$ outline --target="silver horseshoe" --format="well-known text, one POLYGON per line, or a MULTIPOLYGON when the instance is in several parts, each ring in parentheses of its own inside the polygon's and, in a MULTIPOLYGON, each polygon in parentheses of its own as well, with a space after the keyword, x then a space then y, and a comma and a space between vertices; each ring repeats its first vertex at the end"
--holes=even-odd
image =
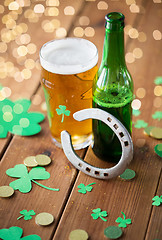
POLYGON ((73 166, 79 170, 80 170, 86 174, 96 178, 103 179, 108 179, 116 177, 123 173, 127 166, 129 164, 133 157, 133 145, 131 137, 129 133, 122 123, 112 115, 100 109, 95 108, 91 108, 89 109, 85 109, 78 111, 73 114, 74 119, 78 121, 82 121, 88 119, 95 119, 100 120, 102 121, 112 129, 118 138, 121 144, 122 148, 122 154, 120 160, 114 167, 108 168, 101 168, 95 167, 87 163, 78 156, 74 150, 72 143, 70 134, 66 131, 62 131, 61 134, 61 141, 63 150, 65 154, 68 159, 73 165, 73 166))

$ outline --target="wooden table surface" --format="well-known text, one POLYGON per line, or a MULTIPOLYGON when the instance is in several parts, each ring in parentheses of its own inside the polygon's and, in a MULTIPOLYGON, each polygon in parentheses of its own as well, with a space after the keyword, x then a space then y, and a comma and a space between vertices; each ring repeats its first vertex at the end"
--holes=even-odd
MULTIPOLYGON (((28 137, 16 136, 10 134, 4 139, 0 139, 0 185, 8 185, 13 179, 5 174, 6 170, 13 167, 17 164, 22 164, 24 159, 29 156, 33 156, 45 152, 50 154, 52 162, 46 169, 51 175, 50 179, 42 181, 44 185, 60 189, 59 193, 50 191, 33 184, 32 190, 26 194, 16 191, 12 198, 5 199, 0 197, 0 229, 16 226, 23 228, 23 236, 38 234, 42 240, 67 240, 71 230, 82 229, 87 231, 90 240, 104 240, 104 229, 110 225, 119 226, 115 221, 118 217, 122 217, 121 211, 125 213, 126 217, 132 219, 132 224, 123 229, 123 235, 120 239, 135 240, 145 239, 149 240, 162 239, 162 213, 162 207, 152 206, 152 197, 162 195, 161 158, 154 152, 154 148, 160 141, 145 135, 142 128, 138 129, 133 126, 134 157, 129 167, 136 172, 136 178, 130 181, 123 181, 119 178, 105 181, 92 178, 76 170, 66 158, 62 150, 58 148, 52 143, 48 126, 47 116, 41 124, 42 130, 38 135, 28 137), (50 226, 42 227, 35 223, 35 217, 27 221, 23 219, 17 220, 22 209, 33 210, 37 213, 46 212, 53 214, 55 221, 50 226), (101 219, 94 220, 91 215, 93 210, 97 208, 108 212, 106 223, 101 219), (78 193, 78 185, 83 182, 85 185, 96 182, 92 191, 85 194, 78 193)), ((39 48, 46 42, 50 40, 69 36, 86 38, 96 44, 99 52, 99 65, 101 60, 104 35, 104 17, 108 12, 117 11, 121 12, 126 16, 125 39, 125 49, 127 66, 134 80, 134 93, 141 104, 139 116, 133 116, 133 123, 140 119, 145 121, 150 126, 160 126, 161 122, 151 116, 157 111, 162 111, 162 100, 160 96, 161 87, 154 84, 155 78, 162 75, 162 0, 108 0, 102 1, 96 0, 39 0, 16 0, 20 9, 11 11, 11 0, 0 1, 1 29, 0 52, 0 83, 5 89, 6 96, 13 100, 20 98, 27 98, 32 100, 30 111, 39 111, 47 115, 43 107, 45 101, 40 82, 39 48), (17 49, 23 45, 26 50, 19 56, 17 49), (30 65, 26 63, 29 58, 30 65)), ((80 156, 90 163, 94 163, 100 166, 104 164, 94 156, 90 148, 78 151, 80 156)))

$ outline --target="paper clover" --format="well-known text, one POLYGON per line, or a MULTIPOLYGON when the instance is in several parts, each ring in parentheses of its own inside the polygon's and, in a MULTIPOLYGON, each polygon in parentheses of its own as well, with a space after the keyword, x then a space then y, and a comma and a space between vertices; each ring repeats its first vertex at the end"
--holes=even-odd
POLYGON ((25 237, 21 238, 21 237, 23 233, 23 229, 19 227, 14 226, 12 227, 8 228, 10 229, 0 229, 0 238, 4 240, 41 240, 41 238, 37 235, 33 234, 35 235, 29 235, 25 237))
POLYGON ((120 224, 117 226, 125 228, 127 227, 127 224, 131 224, 131 219, 126 219, 126 217, 124 213, 122 212, 121 212, 124 217, 125 218, 118 217, 116 220, 117 224, 118 223, 120 224))
POLYGON ((28 211, 24 209, 25 210, 20 211, 21 216, 16 219, 18 220, 23 217, 24 217, 24 220, 29 220, 33 218, 31 217, 37 214, 33 211, 35 210, 30 210, 28 211))
POLYGON ((160 121, 162 118, 162 111, 156 111, 152 116, 153 119, 158 119, 160 121))
POLYGON ((97 184, 95 183, 88 184, 86 187, 82 182, 80 185, 78 185, 79 190, 78 191, 79 193, 86 194, 87 192, 91 192, 93 188, 91 185, 97 184))
POLYGON ((137 121, 134 126, 134 127, 139 129, 140 128, 144 128, 148 126, 148 122, 147 124, 144 120, 137 120, 137 121))
POLYGON ((95 209, 93 209, 92 212, 94 212, 90 215, 94 218, 93 219, 97 220, 96 219, 100 218, 104 221, 106 222, 108 220, 103 218, 103 217, 107 217, 108 216, 107 211, 101 211, 101 209, 99 208, 95 209))
POLYGON ((156 196, 152 199, 153 201, 152 205, 159 206, 162 204, 162 194, 159 198, 159 196, 156 196))
POLYGON ((44 167, 36 167, 32 168, 30 172, 28 173, 27 167, 23 164, 19 164, 12 168, 8 169, 6 172, 7 175, 11 177, 18 178, 20 178, 10 183, 9 186, 13 188, 14 190, 18 190, 23 193, 29 193, 32 188, 32 183, 30 182, 33 182, 40 186, 49 190, 58 191, 60 190, 58 189, 49 188, 35 181, 36 180, 42 180, 49 179, 50 177, 50 173, 48 173, 44 167))
POLYGON ((39 123, 44 120, 45 116, 41 113, 35 112, 30 112, 29 114, 28 110, 31 104, 31 101, 27 99, 22 99, 15 101, 14 102, 8 99, 4 99, 3 101, 0 101, 0 138, 5 138, 7 137, 7 133, 10 132, 10 133, 24 136, 28 136, 36 134, 40 132, 41 130, 39 123))

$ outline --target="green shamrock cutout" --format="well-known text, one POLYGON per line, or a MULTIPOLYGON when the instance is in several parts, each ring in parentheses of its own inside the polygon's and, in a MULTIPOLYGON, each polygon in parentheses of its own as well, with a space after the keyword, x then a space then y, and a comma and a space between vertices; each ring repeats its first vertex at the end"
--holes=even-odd
POLYGON ((155 151, 158 156, 162 157, 162 142, 161 144, 157 144, 154 148, 155 151))
POLYGON ((157 86, 158 85, 162 84, 162 76, 159 76, 155 78, 154 82, 157 86))
POLYGON ((60 104, 58 109, 56 109, 57 114, 60 115, 62 114, 62 117, 61 122, 65 121, 64 120, 64 115, 69 116, 70 115, 70 111, 68 110, 66 110, 66 106, 62 105, 61 106, 60 104), (60 108, 60 109, 59 110, 59 108, 60 108))
POLYGON ((151 200, 155 201, 151 204, 153 205, 158 206, 160 206, 162 202, 162 194, 159 198, 159 196, 156 196, 151 200))
POLYGON ((99 217, 104 221, 106 222, 108 220, 103 218, 103 217, 107 217, 108 216, 107 211, 101 211, 101 209, 99 208, 96 209, 93 209, 92 212, 94 212, 90 215, 92 216, 94 220, 98 219, 99 217))
POLYGON ((31 217, 37 214, 33 211, 35 210, 30 210, 28 211, 24 209, 25 210, 20 211, 20 214, 23 214, 21 216, 17 218, 17 220, 22 219, 20 218, 24 217, 24 220, 29 220, 33 218, 31 217))
POLYGON ((139 116, 141 114, 140 110, 136 110, 134 108, 132 112, 134 116, 139 116))
POLYGON ((43 185, 35 181, 36 180, 42 180, 49 179, 50 177, 50 173, 48 173, 44 167, 36 167, 32 168, 30 172, 28 173, 27 167, 23 164, 19 164, 12 168, 8 169, 6 172, 7 175, 11 177, 20 178, 10 183, 9 186, 13 188, 14 190, 18 190, 23 193, 27 193, 31 191, 32 187, 31 181, 42 187, 46 189, 55 191, 59 191, 59 189, 50 188, 43 185))
POLYGON ((26 236, 27 237, 22 237, 21 239, 21 237, 23 233, 23 229, 19 227, 14 226, 12 227, 8 228, 10 229, 0 229, 0 238, 4 240, 41 240, 40 236, 39 236, 35 234, 26 236))
POLYGON ((91 192, 93 188, 93 187, 90 186, 96 184, 96 183, 87 184, 89 185, 85 186, 82 182, 79 186, 78 184, 78 188, 81 188, 77 191, 80 193, 86 194, 87 192, 91 192))
POLYGON ((152 116, 153 119, 158 119, 160 121, 162 118, 162 111, 156 111, 152 116))
POLYGON ((44 120, 44 116, 42 113, 34 112, 27 112, 31 104, 31 101, 27 99, 22 99, 15 101, 14 102, 8 99, 4 99, 3 101, 0 101, 0 138, 5 138, 7 137, 7 133, 9 132, 13 134, 25 136, 35 135, 41 131, 41 127, 38 123, 44 120))
POLYGON ((117 223, 121 223, 117 226, 125 228, 127 227, 127 224, 131 224, 131 219, 126 219, 126 217, 124 213, 122 212, 121 212, 124 217, 124 219, 120 217, 119 216, 116 220, 117 223))
POLYGON ((134 126, 134 127, 140 129, 138 128, 143 128, 147 127, 148 124, 144 121, 142 120, 137 120, 137 121, 134 126))

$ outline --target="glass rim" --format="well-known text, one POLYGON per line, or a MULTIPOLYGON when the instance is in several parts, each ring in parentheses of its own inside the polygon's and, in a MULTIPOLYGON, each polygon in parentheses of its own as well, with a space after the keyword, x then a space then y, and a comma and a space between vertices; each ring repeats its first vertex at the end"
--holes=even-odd
POLYGON ((81 73, 91 69, 92 68, 96 65, 97 65, 98 59, 98 50, 94 43, 86 39, 82 38, 70 37, 66 37, 68 38, 56 39, 52 40, 45 43, 40 49, 39 54, 41 66, 46 70, 53 73, 57 74, 61 74, 68 75, 81 73), (93 56, 87 61, 82 64, 62 64, 52 63, 46 59, 43 55, 43 51, 46 46, 52 43, 63 41, 83 41, 87 43, 95 50, 93 56), (71 70, 69 69, 72 68, 72 65, 76 70, 77 71, 71 70), (61 69, 64 69, 64 71, 59 70, 61 69), (47 65, 46 66, 46 67, 43 66, 47 65))

